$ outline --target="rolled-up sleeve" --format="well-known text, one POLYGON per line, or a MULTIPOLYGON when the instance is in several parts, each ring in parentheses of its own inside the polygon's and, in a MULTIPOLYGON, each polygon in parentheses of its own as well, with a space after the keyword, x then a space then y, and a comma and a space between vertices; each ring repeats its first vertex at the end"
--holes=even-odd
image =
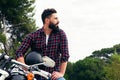
POLYGON ((69 52, 68 45, 68 41, 66 35, 64 31, 62 31, 61 34, 61 40, 60 44, 61 56, 61 62, 65 62, 68 61, 69 57, 70 57, 69 52))

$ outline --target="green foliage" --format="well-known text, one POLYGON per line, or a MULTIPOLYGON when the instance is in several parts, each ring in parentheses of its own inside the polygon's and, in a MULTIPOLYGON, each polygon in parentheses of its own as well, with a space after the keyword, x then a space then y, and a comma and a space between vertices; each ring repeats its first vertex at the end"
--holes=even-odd
POLYGON ((2 34, 0 31, 0 50, 1 48, 0 52, 6 52, 7 54, 6 43, 6 39, 7 41, 5 34, 2 34), (3 45, 4 49, 3 51, 3 48, 1 46, 3 45))
POLYGON ((4 33, 3 35, 0 31, 0 42, 4 44, 6 43, 6 37, 4 33))
POLYGON ((116 44, 118 45, 114 45, 113 47, 109 48, 104 48, 100 50, 97 50, 92 53, 93 54, 88 57, 95 57, 100 58, 109 59, 112 54, 114 54, 115 50, 119 55, 120 53, 120 44, 116 44))
POLYGON ((73 64, 71 63, 69 63, 67 69, 66 74, 68 79, 66 80, 103 80, 104 76, 104 73, 103 68, 104 62, 101 60, 97 58, 85 58, 87 59, 77 61, 77 62, 73 64))
POLYGON ((104 49, 94 51, 91 56, 93 57, 102 58, 109 58, 109 54, 110 55, 114 53, 114 48, 102 48, 104 49))
POLYGON ((119 55, 120 53, 120 44, 116 44, 118 45, 114 45, 113 48, 117 50, 116 51, 119 55))
POLYGON ((104 67, 106 73, 105 77, 106 75, 106 80, 120 80, 120 75, 119 77, 120 73, 120 55, 116 54, 115 54, 111 56, 110 63, 106 63, 108 64, 104 67))
POLYGON ((69 62, 66 71, 67 69, 65 76, 66 80, 120 80, 120 75, 119 77, 120 73, 120 44, 117 44, 110 48, 102 48, 101 50, 97 50, 92 53, 92 55, 89 55, 91 56, 85 58, 85 59, 77 61, 76 63, 71 63, 69 62))
POLYGON ((74 78, 72 78, 73 76, 73 66, 74 64, 70 62, 68 62, 67 67, 66 73, 65 76, 66 80, 70 80, 74 78))
POLYGON ((12 36, 16 36, 18 41, 22 41, 22 37, 23 37, 30 32, 36 30, 35 25, 35 20, 33 19, 34 13, 32 12, 34 8, 34 5, 32 8, 32 4, 33 4, 35 0, 5 0, 3 1, 4 0, 0 1, 1 5, 0 3, 1 18, 5 18, 7 20, 10 27, 8 31, 8 32, 12 34, 12 36))
POLYGON ((104 49, 94 51, 90 56, 85 58, 85 59, 77 61, 76 63, 70 63, 69 61, 67 68, 67 70, 65 76, 67 80, 120 80, 120 75, 119 77, 120 73, 120 44, 117 44, 110 48, 102 48, 104 49))
MULTIPOLYGON (((34 4, 35 0, 0 0, 0 33, 4 34, 3 33, 3 31, 5 35, 7 32, 10 36, 11 37, 7 38, 6 42, 4 42, 6 47, 7 50, 8 48, 7 52, 11 53, 10 54, 15 52, 15 49, 16 51, 18 45, 20 45, 20 43, 26 34, 27 34, 36 30, 37 28, 35 24, 35 20, 33 18, 34 14, 33 10, 34 12, 34 6, 35 8, 34 4), (9 45, 8 43, 9 41, 9 45)), ((2 41, 5 41, 4 38, 1 38, 2 41)), ((5 36, 7 36, 6 34, 5 36)))

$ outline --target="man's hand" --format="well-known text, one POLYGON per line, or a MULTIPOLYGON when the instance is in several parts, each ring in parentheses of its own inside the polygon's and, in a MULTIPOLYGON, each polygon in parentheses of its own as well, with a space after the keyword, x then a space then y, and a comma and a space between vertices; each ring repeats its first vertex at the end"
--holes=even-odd
POLYGON ((56 71, 55 70, 52 74, 51 78, 52 80, 56 80, 61 77, 63 77, 64 74, 56 71))
POLYGON ((52 79, 53 80, 57 80, 59 78, 64 76, 66 70, 67 62, 62 62, 60 66, 60 72, 55 71, 53 72, 51 77, 52 79))
POLYGON ((18 61, 22 63, 26 63, 24 61, 24 57, 21 57, 17 58, 17 62, 18 61))
MULTIPOLYGON (((16 59, 18 60, 16 61, 18 61, 25 64, 24 57, 20 57, 16 59)), ((28 69, 24 67, 22 67, 26 72, 28 69)))

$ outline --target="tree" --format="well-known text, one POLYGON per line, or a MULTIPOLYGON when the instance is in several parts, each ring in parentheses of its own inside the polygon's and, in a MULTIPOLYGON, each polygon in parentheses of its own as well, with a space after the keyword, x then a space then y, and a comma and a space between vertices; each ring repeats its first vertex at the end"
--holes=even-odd
POLYGON ((116 50, 117 54, 120 54, 120 44, 117 44, 112 47, 116 50))
POLYGON ((68 62, 65 75, 65 79, 68 80, 72 80, 73 78, 72 79, 73 75, 73 67, 74 63, 68 62))
POLYGON ((105 60, 110 58, 111 55, 114 54, 115 50, 119 55, 120 53, 120 44, 117 44, 112 47, 110 48, 102 48, 101 50, 97 50, 92 53, 93 54, 88 57, 91 57, 103 59, 105 59, 105 60))
POLYGON ((85 58, 84 60, 80 60, 73 64, 72 63, 68 63, 68 65, 66 73, 67 80, 104 80, 104 74, 105 74, 103 70, 104 70, 103 65, 104 67, 104 61, 100 60, 102 59, 96 58, 85 58))
POLYGON ((111 48, 104 48, 100 50, 94 51, 91 56, 94 57, 101 58, 108 59, 110 55, 114 53, 114 48, 113 47, 111 48))
POLYGON ((120 75, 119 77, 120 73, 120 55, 118 54, 114 54, 111 56, 110 63, 106 63, 108 64, 104 67, 105 73, 106 71, 105 78, 107 80, 120 80, 120 75))
MULTIPOLYGON (((6 39, 5 35, 0 32, 0 42, 2 42, 4 47, 4 51, 7 52, 6 45, 6 39)), ((2 47, 0 47, 1 49, 2 49, 2 47)), ((0 46, 2 45, 1 43, 0 46)), ((1 50, 1 51, 2 51, 2 50, 1 50)))
POLYGON ((33 9, 34 11, 34 7, 33 3, 36 1, 34 0, 0 0, 0 30, 1 34, 5 34, 7 36, 6 34, 8 33, 9 35, 9 37, 6 37, 7 41, 6 43, 5 41, 5 45, 6 45, 8 50, 6 51, 8 52, 12 51, 14 53, 17 47, 22 40, 25 35, 37 29, 36 25, 35 24, 35 20, 33 18, 34 14, 33 9))

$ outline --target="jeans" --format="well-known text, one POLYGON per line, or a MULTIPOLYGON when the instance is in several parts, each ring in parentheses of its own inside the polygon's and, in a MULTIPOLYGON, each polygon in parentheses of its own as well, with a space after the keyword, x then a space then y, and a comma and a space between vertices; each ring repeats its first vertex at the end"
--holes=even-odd
MULTIPOLYGON (((41 80, 41 77, 37 76, 36 75, 36 80, 41 80)), ((63 77, 59 78, 56 80, 65 80, 65 78, 63 77)), ((47 79, 50 80, 52 79, 47 79)))
POLYGON ((59 78, 56 80, 65 80, 65 78, 63 77, 59 78))
MULTIPOLYGON (((65 80, 65 78, 63 77, 59 78, 56 80, 65 80)), ((50 78, 49 80, 51 80, 50 78)))

